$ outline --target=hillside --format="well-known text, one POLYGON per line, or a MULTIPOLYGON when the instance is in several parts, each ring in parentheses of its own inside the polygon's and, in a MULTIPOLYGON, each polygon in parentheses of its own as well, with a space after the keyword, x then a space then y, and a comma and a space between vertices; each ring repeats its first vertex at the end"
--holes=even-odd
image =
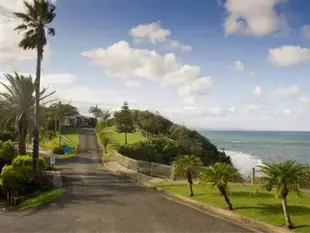
POLYGON ((108 146, 108 149, 112 147, 116 149, 121 153, 132 158, 169 164, 179 155, 184 154, 193 154, 200 158, 205 165, 212 164, 219 161, 231 163, 230 157, 223 152, 219 151, 216 146, 209 141, 205 136, 201 135, 198 131, 189 129, 187 127, 173 123, 173 122, 157 113, 153 113, 149 111, 131 110, 136 127, 136 133, 128 134, 128 145, 123 145, 124 141, 123 134, 117 134, 115 127, 115 119, 113 118, 108 121, 109 128, 105 128, 101 134, 109 138, 112 138, 113 144, 108 146))

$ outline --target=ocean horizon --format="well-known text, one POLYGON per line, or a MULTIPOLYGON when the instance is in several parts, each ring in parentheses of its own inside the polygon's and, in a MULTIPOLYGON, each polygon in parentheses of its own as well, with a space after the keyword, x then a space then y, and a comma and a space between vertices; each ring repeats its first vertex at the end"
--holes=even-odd
POLYGON ((225 130, 203 129, 205 130, 198 130, 220 149, 224 149, 226 154, 231 157, 233 165, 244 175, 250 175, 251 173, 252 167, 256 167, 264 162, 277 162, 289 159, 294 160, 298 163, 306 164, 310 164, 310 131, 293 131, 259 130, 225 130))

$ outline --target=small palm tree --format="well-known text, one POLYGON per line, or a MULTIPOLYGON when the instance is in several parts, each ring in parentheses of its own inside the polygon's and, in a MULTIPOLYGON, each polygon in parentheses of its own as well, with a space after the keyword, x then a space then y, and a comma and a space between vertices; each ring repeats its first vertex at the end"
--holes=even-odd
POLYGON ((97 121, 98 119, 101 115, 102 113, 102 111, 98 106, 97 104, 96 106, 92 107, 94 106, 90 107, 89 112, 89 113, 93 114, 94 117, 97 121))
POLYGON ((47 26, 52 22, 56 15, 54 12, 56 7, 47 0, 33 0, 30 4, 29 1, 24 1, 24 5, 26 10, 25 12, 13 12, 17 17, 24 22, 15 28, 16 30, 25 32, 23 37, 18 46, 25 50, 32 50, 36 49, 37 53, 36 77, 35 84, 35 123, 34 132, 33 155, 34 161, 33 165, 35 171, 39 171, 39 146, 40 114, 40 87, 41 65, 43 58, 44 47, 47 44, 46 31, 48 35, 54 36, 55 32, 54 28, 47 26))
POLYGON ((296 162, 291 160, 287 160, 281 163, 271 163, 273 164, 264 163, 260 167, 263 174, 263 180, 267 183, 263 186, 269 191, 274 191, 275 197, 277 198, 281 198, 282 202, 282 206, 285 219, 286 225, 289 229, 293 229, 293 225, 288 211, 287 205, 287 201, 286 199, 290 191, 296 192, 299 195, 301 195, 299 188, 302 181, 301 178, 305 171, 305 167, 294 163, 296 162))
MULTIPOLYGON (((15 76, 8 74, 4 75, 8 82, 8 84, 0 83, 4 88, 4 92, 0 93, 1 100, 0 101, 0 122, 3 126, 7 126, 15 122, 18 126, 20 139, 19 142, 19 154, 26 154, 26 136, 29 131, 34 123, 34 109, 35 97, 33 96, 35 89, 35 84, 34 84, 31 76, 28 77, 15 73, 15 76)), ((47 89, 43 89, 40 93, 40 100, 44 99, 55 93, 55 91, 45 95, 47 89)))
POLYGON ((228 182, 233 180, 234 179, 239 176, 238 172, 235 168, 230 165, 226 163, 216 163, 206 168, 200 173, 199 177, 201 182, 206 183, 211 182, 211 185, 215 187, 219 190, 221 194, 224 198, 230 210, 234 210, 230 200, 228 196, 228 182))
POLYGON ((55 119, 58 119, 59 123, 59 147, 61 143, 62 124, 62 123, 66 118, 67 117, 78 115, 79 113, 76 107, 72 106, 69 102, 69 104, 62 104, 62 103, 60 100, 59 102, 52 105, 51 107, 52 111, 55 115, 55 119))
POLYGON ((193 178, 194 176, 199 174, 199 171, 202 165, 200 158, 193 155, 182 155, 177 158, 174 163, 174 171, 175 175, 179 175, 187 179, 189 186, 190 196, 194 196, 193 189, 192 184, 193 186, 193 178))

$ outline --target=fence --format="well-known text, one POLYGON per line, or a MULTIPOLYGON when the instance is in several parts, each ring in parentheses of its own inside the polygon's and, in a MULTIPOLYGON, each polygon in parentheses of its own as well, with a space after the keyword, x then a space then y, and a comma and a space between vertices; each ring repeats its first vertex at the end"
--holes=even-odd
MULTIPOLYGON (((61 135, 61 141, 70 146, 73 148, 77 149, 78 147, 78 145, 74 142, 65 137, 66 136, 61 135)), ((58 132, 56 132, 56 136, 58 137, 60 136, 58 132)))
POLYGON ((166 165, 153 162, 148 162, 140 160, 136 160, 122 155, 115 151, 112 157, 112 159, 128 169, 144 174, 151 176, 163 178, 173 178, 173 166, 169 165, 166 165))

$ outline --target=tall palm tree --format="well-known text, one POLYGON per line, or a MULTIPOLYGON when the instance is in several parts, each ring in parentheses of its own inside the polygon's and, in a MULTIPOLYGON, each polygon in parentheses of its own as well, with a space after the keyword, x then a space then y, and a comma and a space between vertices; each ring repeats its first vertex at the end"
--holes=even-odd
POLYGON ((22 40, 20 42, 18 46, 25 50, 32 50, 36 49, 37 53, 36 77, 35 84, 35 122, 34 131, 33 154, 34 159, 33 164, 35 171, 39 171, 39 141, 40 119, 40 87, 41 65, 43 58, 44 47, 47 43, 46 33, 49 35, 54 36, 55 32, 54 28, 47 26, 52 22, 56 15, 54 12, 56 7, 47 0, 34 0, 30 3, 24 0, 25 12, 14 12, 15 16, 16 16, 24 22, 16 27, 15 30, 24 31, 24 35, 22 40))
POLYGON ((266 182, 265 187, 268 191, 274 191, 275 197, 282 199, 282 206, 285 219, 286 225, 289 229, 293 229, 293 225, 288 211, 287 205, 287 201, 286 199, 290 191, 296 192, 297 194, 301 196, 299 188, 302 181, 302 177, 305 171, 305 167, 294 163, 296 162, 291 160, 287 160, 281 163, 271 163, 273 164, 264 163, 260 167, 263 174, 263 180, 266 182))
MULTIPOLYGON (((19 154, 26 154, 26 137, 27 133, 31 127, 34 123, 34 108, 35 98, 33 94, 35 90, 35 85, 33 81, 31 76, 28 77, 15 73, 15 76, 8 74, 4 75, 8 82, 8 84, 0 83, 4 88, 4 92, 0 93, 0 122, 3 126, 7 126, 15 122, 17 123, 19 131, 19 154)), ((39 94, 39 100, 42 100, 46 98, 55 93, 55 91, 45 95, 47 89, 44 88, 39 94)))
POLYGON ((229 164, 221 162, 220 164, 219 162, 203 169, 199 176, 200 181, 203 183, 211 182, 211 185, 215 187, 219 190, 221 194, 224 198, 230 210, 234 210, 230 200, 228 196, 228 182, 233 180, 237 177, 239 177, 239 174, 237 170, 229 164))
POLYGON ((193 189, 192 184, 193 186, 193 177, 196 175, 198 175, 199 171, 202 166, 202 162, 201 162, 200 158, 193 155, 182 155, 177 158, 174 163, 174 175, 179 175, 187 179, 189 186, 190 196, 194 196, 193 189))

